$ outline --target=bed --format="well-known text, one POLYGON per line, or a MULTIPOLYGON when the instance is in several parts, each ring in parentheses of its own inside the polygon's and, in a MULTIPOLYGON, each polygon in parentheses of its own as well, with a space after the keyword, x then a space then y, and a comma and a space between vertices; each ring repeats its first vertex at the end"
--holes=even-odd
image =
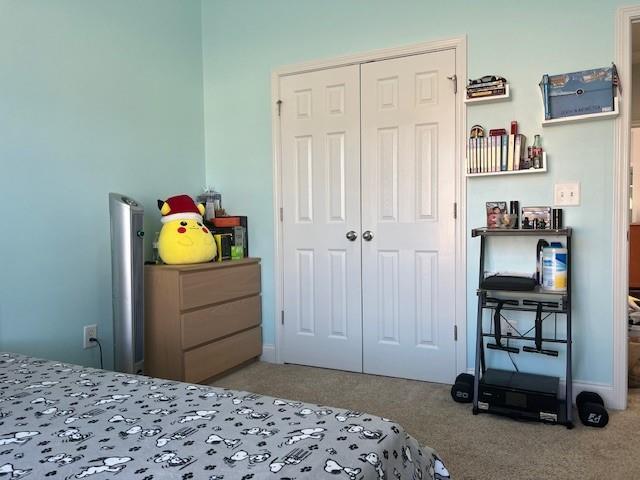
POLYGON ((218 388, 100 370, 9 353, 0 353, 0 479, 99 479, 122 478, 136 480, 181 479, 231 480, 336 478, 346 480, 441 479, 450 478, 445 465, 431 448, 422 447, 397 424, 390 420, 358 412, 218 388))

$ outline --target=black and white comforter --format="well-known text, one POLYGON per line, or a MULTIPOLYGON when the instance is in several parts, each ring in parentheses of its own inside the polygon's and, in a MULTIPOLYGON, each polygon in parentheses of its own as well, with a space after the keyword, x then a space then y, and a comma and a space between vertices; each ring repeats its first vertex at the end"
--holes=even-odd
POLYGON ((243 479, 312 479, 333 478, 345 480, 441 479, 450 477, 446 469, 432 449, 423 448, 398 425, 389 420, 357 412, 279 399, 248 393, 87 368, 8 353, 0 354, 0 479, 104 479, 117 478, 137 480, 177 479, 243 479))

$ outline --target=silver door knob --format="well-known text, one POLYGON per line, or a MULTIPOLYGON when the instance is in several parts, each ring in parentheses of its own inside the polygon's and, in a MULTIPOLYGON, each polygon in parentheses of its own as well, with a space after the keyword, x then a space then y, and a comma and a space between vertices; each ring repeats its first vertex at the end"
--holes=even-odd
POLYGON ((357 239, 357 233, 354 231, 349 231, 348 233, 347 231, 346 237, 348 240, 353 242, 354 241, 357 239))
POLYGON ((362 234, 364 240, 366 241, 370 241, 372 240, 374 236, 372 232, 368 230, 362 234))

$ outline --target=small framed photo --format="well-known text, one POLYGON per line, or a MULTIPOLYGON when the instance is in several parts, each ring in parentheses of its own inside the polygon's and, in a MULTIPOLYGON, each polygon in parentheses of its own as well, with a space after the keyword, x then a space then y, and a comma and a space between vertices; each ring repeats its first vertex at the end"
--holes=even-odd
POLYGON ((505 226, 505 217, 508 217, 507 210, 507 202, 498 201, 496 202, 486 202, 487 228, 493 229, 504 228, 510 228, 505 226))
POLYGON ((541 207, 522 207, 522 216, 521 229, 528 229, 543 230, 552 228, 551 215, 551 207, 539 206, 541 207))

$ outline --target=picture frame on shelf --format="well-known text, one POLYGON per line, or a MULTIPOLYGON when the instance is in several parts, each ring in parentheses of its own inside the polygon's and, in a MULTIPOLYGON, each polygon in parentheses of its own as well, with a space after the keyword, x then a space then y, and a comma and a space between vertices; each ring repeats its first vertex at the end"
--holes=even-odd
POLYGON ((535 206, 531 207, 522 207, 521 224, 521 229, 545 230, 552 229, 552 208, 547 206, 535 206))
POLYGON ((485 203, 487 223, 487 228, 492 229, 513 229, 517 223, 517 214, 510 214, 507 209, 507 202, 503 201, 492 201, 485 203))

